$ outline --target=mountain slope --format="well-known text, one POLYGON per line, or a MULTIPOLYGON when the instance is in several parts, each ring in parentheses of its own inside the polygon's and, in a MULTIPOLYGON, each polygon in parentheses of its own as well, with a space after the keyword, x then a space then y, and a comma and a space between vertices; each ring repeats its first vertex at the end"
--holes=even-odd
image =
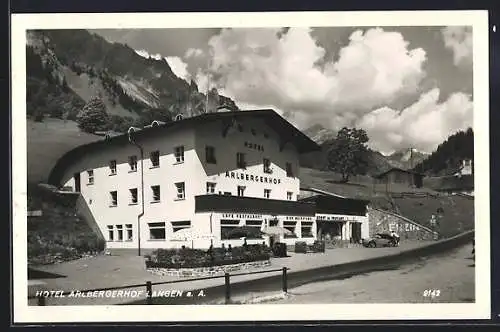
POLYGON ((448 137, 446 141, 439 145, 437 149, 427 158, 415 166, 415 170, 429 175, 438 176, 443 176, 452 174, 460 168, 460 164, 463 159, 467 159, 474 160, 474 134, 472 128, 465 131, 460 131, 448 137))
POLYGON ((328 129, 324 128, 321 124, 316 124, 304 130, 303 133, 318 144, 321 144, 325 142, 336 138, 337 134, 335 131, 328 129))
POLYGON ((405 169, 412 169, 418 164, 428 157, 430 155, 413 149, 404 149, 406 150, 397 151, 390 155, 386 157, 387 161, 394 167, 405 169))
POLYGON ((145 58, 126 45, 115 43, 110 43, 100 36, 90 33, 86 30, 35 30, 27 32, 27 114, 33 116, 44 114, 52 117, 73 119, 85 103, 97 96, 101 98, 115 121, 119 118, 141 125, 147 124, 153 118, 160 120, 167 120, 178 114, 187 116, 216 111, 218 106, 224 106, 232 110, 239 110, 234 101, 218 94, 217 90, 210 91, 208 97, 199 91, 195 82, 188 82, 176 76, 165 59, 145 58))
MULTIPOLYGON (((393 154, 386 156, 379 152, 371 149, 369 149, 367 157, 369 164, 368 174, 377 174, 385 171, 392 167, 404 169, 411 169, 429 156, 429 155, 413 149, 411 154, 409 149, 394 152, 393 154)), ((304 167, 312 168, 320 170, 327 170, 327 155, 328 148, 335 139, 337 135, 335 131, 325 128, 320 124, 316 124, 304 130, 305 134, 321 146, 323 150, 303 156, 301 158, 301 165, 304 167)))

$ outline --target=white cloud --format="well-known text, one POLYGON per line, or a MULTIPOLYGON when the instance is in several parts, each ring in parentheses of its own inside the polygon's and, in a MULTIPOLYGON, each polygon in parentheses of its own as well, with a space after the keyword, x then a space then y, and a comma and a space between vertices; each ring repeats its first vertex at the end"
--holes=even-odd
POLYGON ((174 56, 163 57, 161 54, 150 54, 145 50, 134 50, 137 54, 145 58, 152 58, 158 60, 165 59, 169 65, 175 75, 180 78, 187 80, 189 80, 191 76, 190 75, 187 68, 188 66, 180 57, 174 56))
POLYGON ((171 68, 173 72, 176 76, 185 80, 189 80, 190 79, 190 75, 187 69, 188 64, 184 62, 181 58, 174 56, 172 57, 167 57, 165 58, 171 68))
POLYGON ((468 26, 451 26, 443 29, 442 33, 445 46, 453 52, 455 65, 464 68, 472 68, 472 54, 473 50, 472 45, 472 27, 468 26))
MULTIPOLYGON (((399 32, 387 32, 379 28, 366 31, 356 31, 350 37, 349 44, 340 50, 337 62, 325 58, 326 51, 313 39, 310 28, 290 28, 286 34, 280 34, 282 29, 223 29, 219 35, 212 37, 209 43, 213 57, 211 67, 214 79, 219 87, 223 87, 226 94, 239 102, 257 105, 272 105, 289 113, 304 113, 293 117, 303 119, 302 122, 331 122, 331 127, 338 128, 349 124, 375 108, 388 103, 405 93, 415 93, 425 73, 422 67, 427 55, 422 48, 408 49, 408 44, 399 32), (325 63, 321 66, 316 64, 325 63)), ((197 78, 200 87, 206 85, 206 74, 198 73, 197 78)))
POLYGON ((473 106, 472 97, 463 93, 454 93, 444 102, 439 102, 440 90, 436 88, 422 94, 419 100, 412 105, 400 111, 385 107, 380 108, 367 114, 357 121, 356 126, 365 129, 370 139, 369 145, 373 148, 387 154, 395 151, 412 147, 424 152, 430 153, 452 133, 472 127, 473 115, 473 106))
POLYGON ((135 50, 136 53, 141 56, 145 58, 150 58, 150 57, 157 60, 161 60, 162 58, 163 57, 159 54, 150 54, 145 50, 135 50))
POLYGON ((203 55, 204 53, 202 49, 194 48, 190 48, 186 51, 185 56, 186 58, 195 57, 199 57, 203 55))

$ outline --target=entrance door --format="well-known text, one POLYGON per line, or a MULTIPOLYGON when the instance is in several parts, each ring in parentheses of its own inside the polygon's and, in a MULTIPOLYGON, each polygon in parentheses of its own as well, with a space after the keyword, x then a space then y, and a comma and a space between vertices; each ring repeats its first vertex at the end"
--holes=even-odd
POLYGON ((76 192, 80 192, 81 190, 81 186, 80 173, 76 173, 74 174, 75 190, 76 192))
POLYGON ((354 243, 359 243, 361 239, 361 223, 357 222, 352 222, 351 225, 351 239, 352 239, 354 243))

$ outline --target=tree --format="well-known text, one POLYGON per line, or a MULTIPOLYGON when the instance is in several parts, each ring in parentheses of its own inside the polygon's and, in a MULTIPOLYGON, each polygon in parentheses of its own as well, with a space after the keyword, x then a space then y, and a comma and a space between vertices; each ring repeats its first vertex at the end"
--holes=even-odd
POLYGON ((106 107, 102 100, 99 98, 94 97, 84 106, 78 114, 76 119, 79 127, 83 132, 93 133, 97 131, 101 131, 109 129, 109 123, 110 118, 107 112, 106 107))
POLYGON ((328 151, 328 166, 329 170, 334 171, 341 174, 343 184, 349 181, 350 176, 366 173, 368 166, 368 150, 365 144, 367 143, 369 139, 366 133, 363 129, 349 128, 343 127, 338 133, 336 138, 332 143, 328 151))

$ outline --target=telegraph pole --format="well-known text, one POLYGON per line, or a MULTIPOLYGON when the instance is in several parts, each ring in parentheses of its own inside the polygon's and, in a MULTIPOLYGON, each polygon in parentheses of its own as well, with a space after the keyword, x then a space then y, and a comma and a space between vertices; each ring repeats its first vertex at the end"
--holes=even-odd
POLYGON ((206 92, 205 109, 205 113, 208 113, 208 102, 209 96, 208 98, 210 86, 210 52, 208 58, 207 63, 207 88, 206 92))
MULTIPOLYGON (((410 164, 410 171, 413 172, 413 148, 411 146, 410 148, 410 154, 409 158, 410 164)), ((411 187, 414 187, 414 180, 415 174, 413 173, 411 175, 411 187)))

